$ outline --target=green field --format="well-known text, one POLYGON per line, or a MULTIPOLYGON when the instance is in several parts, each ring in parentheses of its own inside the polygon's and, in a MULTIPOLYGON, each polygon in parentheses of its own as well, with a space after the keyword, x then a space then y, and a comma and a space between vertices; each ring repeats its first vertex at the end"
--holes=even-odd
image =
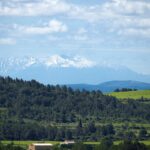
POLYGON ((114 96, 120 99, 125 99, 129 98, 136 99, 140 99, 142 97, 146 99, 150 99, 150 90, 138 90, 140 91, 135 91, 121 92, 114 92, 107 94, 113 96, 114 96))
MULTIPOLYGON (((15 145, 18 145, 22 147, 28 147, 30 144, 35 143, 39 143, 43 142, 46 143, 50 143, 54 145, 62 143, 59 141, 13 141, 14 146, 15 145)), ((100 144, 100 142, 94 142, 88 141, 90 142, 83 142, 84 144, 95 145, 100 144)), ((147 145, 150 145, 150 140, 146 140, 145 141, 141 141, 139 142, 143 143, 147 145)), ((2 141, 3 144, 8 144, 12 143, 12 141, 2 141)), ((115 141, 114 144, 117 145, 123 141, 115 141)))
MULTIPOLYGON (((84 144, 95 145, 100 144, 100 142, 84 142, 84 144)), ((140 142, 145 144, 146 145, 150 145, 150 140, 146 140, 144 141, 140 141, 140 142)), ((114 144, 117 145, 121 143, 123 141, 115 141, 114 144)))

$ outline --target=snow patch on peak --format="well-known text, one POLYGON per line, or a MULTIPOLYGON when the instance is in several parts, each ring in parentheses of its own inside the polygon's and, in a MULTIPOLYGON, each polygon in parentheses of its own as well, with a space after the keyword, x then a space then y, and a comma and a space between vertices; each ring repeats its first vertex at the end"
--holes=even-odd
POLYGON ((27 62, 26 61, 25 67, 31 67, 29 66, 33 65, 37 63, 37 59, 33 57, 30 57, 27 62))
POLYGON ((18 57, 10 57, 8 58, 1 58, 0 61, 0 73, 7 73, 13 71, 23 70, 31 66, 32 65, 37 63, 37 59, 33 57, 20 57, 22 58, 18 57))
POLYGON ((47 59, 45 63, 46 66, 49 67, 62 67, 66 68, 68 67, 83 68, 92 67, 96 65, 96 63, 83 57, 77 56, 70 58, 72 57, 63 57, 59 55, 54 55, 48 58, 47 59))

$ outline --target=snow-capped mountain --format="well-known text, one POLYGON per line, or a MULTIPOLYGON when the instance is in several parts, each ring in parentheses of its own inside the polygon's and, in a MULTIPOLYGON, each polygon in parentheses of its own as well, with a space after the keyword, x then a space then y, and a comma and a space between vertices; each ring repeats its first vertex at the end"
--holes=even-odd
POLYGON ((0 61, 0 73, 2 74, 6 74, 10 72, 10 71, 14 71, 26 69, 26 68, 31 66, 32 65, 37 63, 37 62, 36 58, 30 57, 25 57, 21 58, 17 57, 11 57, 7 58, 1 58, 0 61))
POLYGON ((49 68, 52 67, 67 67, 82 68, 91 67, 95 65, 95 63, 94 62, 82 57, 76 56, 71 58, 69 57, 64 57, 57 55, 53 55, 49 57, 44 57, 40 58, 32 57, 26 56, 28 57, 14 57, 4 58, 0 58, 0 73, 2 74, 6 74, 10 72, 11 71, 19 71, 24 70, 33 66, 41 66, 49 68))
POLYGON ((69 67, 82 68, 91 67, 95 65, 95 63, 94 62, 82 57, 77 56, 72 58, 68 57, 63 57, 58 55, 54 55, 50 57, 45 59, 43 62, 43 64, 49 67, 69 67))
POLYGON ((104 63, 99 64, 86 58, 78 56, 72 57, 63 56, 57 55, 53 55, 49 57, 43 57, 39 58, 33 57, 19 57, 1 58, 0 61, 0 75, 3 76, 10 76, 14 78, 21 78, 27 80, 35 79, 36 80, 46 84, 77 84, 81 83, 94 84, 98 84, 102 82, 113 80, 135 80, 145 82, 150 82, 150 77, 149 75, 145 75, 139 74, 125 67, 119 66, 121 67, 115 66, 109 66, 106 64, 102 64, 104 63))

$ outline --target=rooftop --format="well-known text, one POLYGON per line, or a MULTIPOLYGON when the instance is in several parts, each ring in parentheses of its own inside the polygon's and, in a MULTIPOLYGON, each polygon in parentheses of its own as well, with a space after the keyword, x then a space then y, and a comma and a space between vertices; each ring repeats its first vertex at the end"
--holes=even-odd
POLYGON ((40 146, 52 146, 52 144, 48 143, 34 143, 31 145, 40 146))

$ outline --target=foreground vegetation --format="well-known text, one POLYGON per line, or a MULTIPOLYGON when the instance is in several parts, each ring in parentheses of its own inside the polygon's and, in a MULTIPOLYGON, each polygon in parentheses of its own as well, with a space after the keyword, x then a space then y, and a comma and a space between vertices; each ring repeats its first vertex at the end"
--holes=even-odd
POLYGON ((0 150, 26 150, 26 148, 24 148, 21 146, 14 145, 13 143, 10 143, 6 145, 7 144, 2 144, 0 141, 0 150))

